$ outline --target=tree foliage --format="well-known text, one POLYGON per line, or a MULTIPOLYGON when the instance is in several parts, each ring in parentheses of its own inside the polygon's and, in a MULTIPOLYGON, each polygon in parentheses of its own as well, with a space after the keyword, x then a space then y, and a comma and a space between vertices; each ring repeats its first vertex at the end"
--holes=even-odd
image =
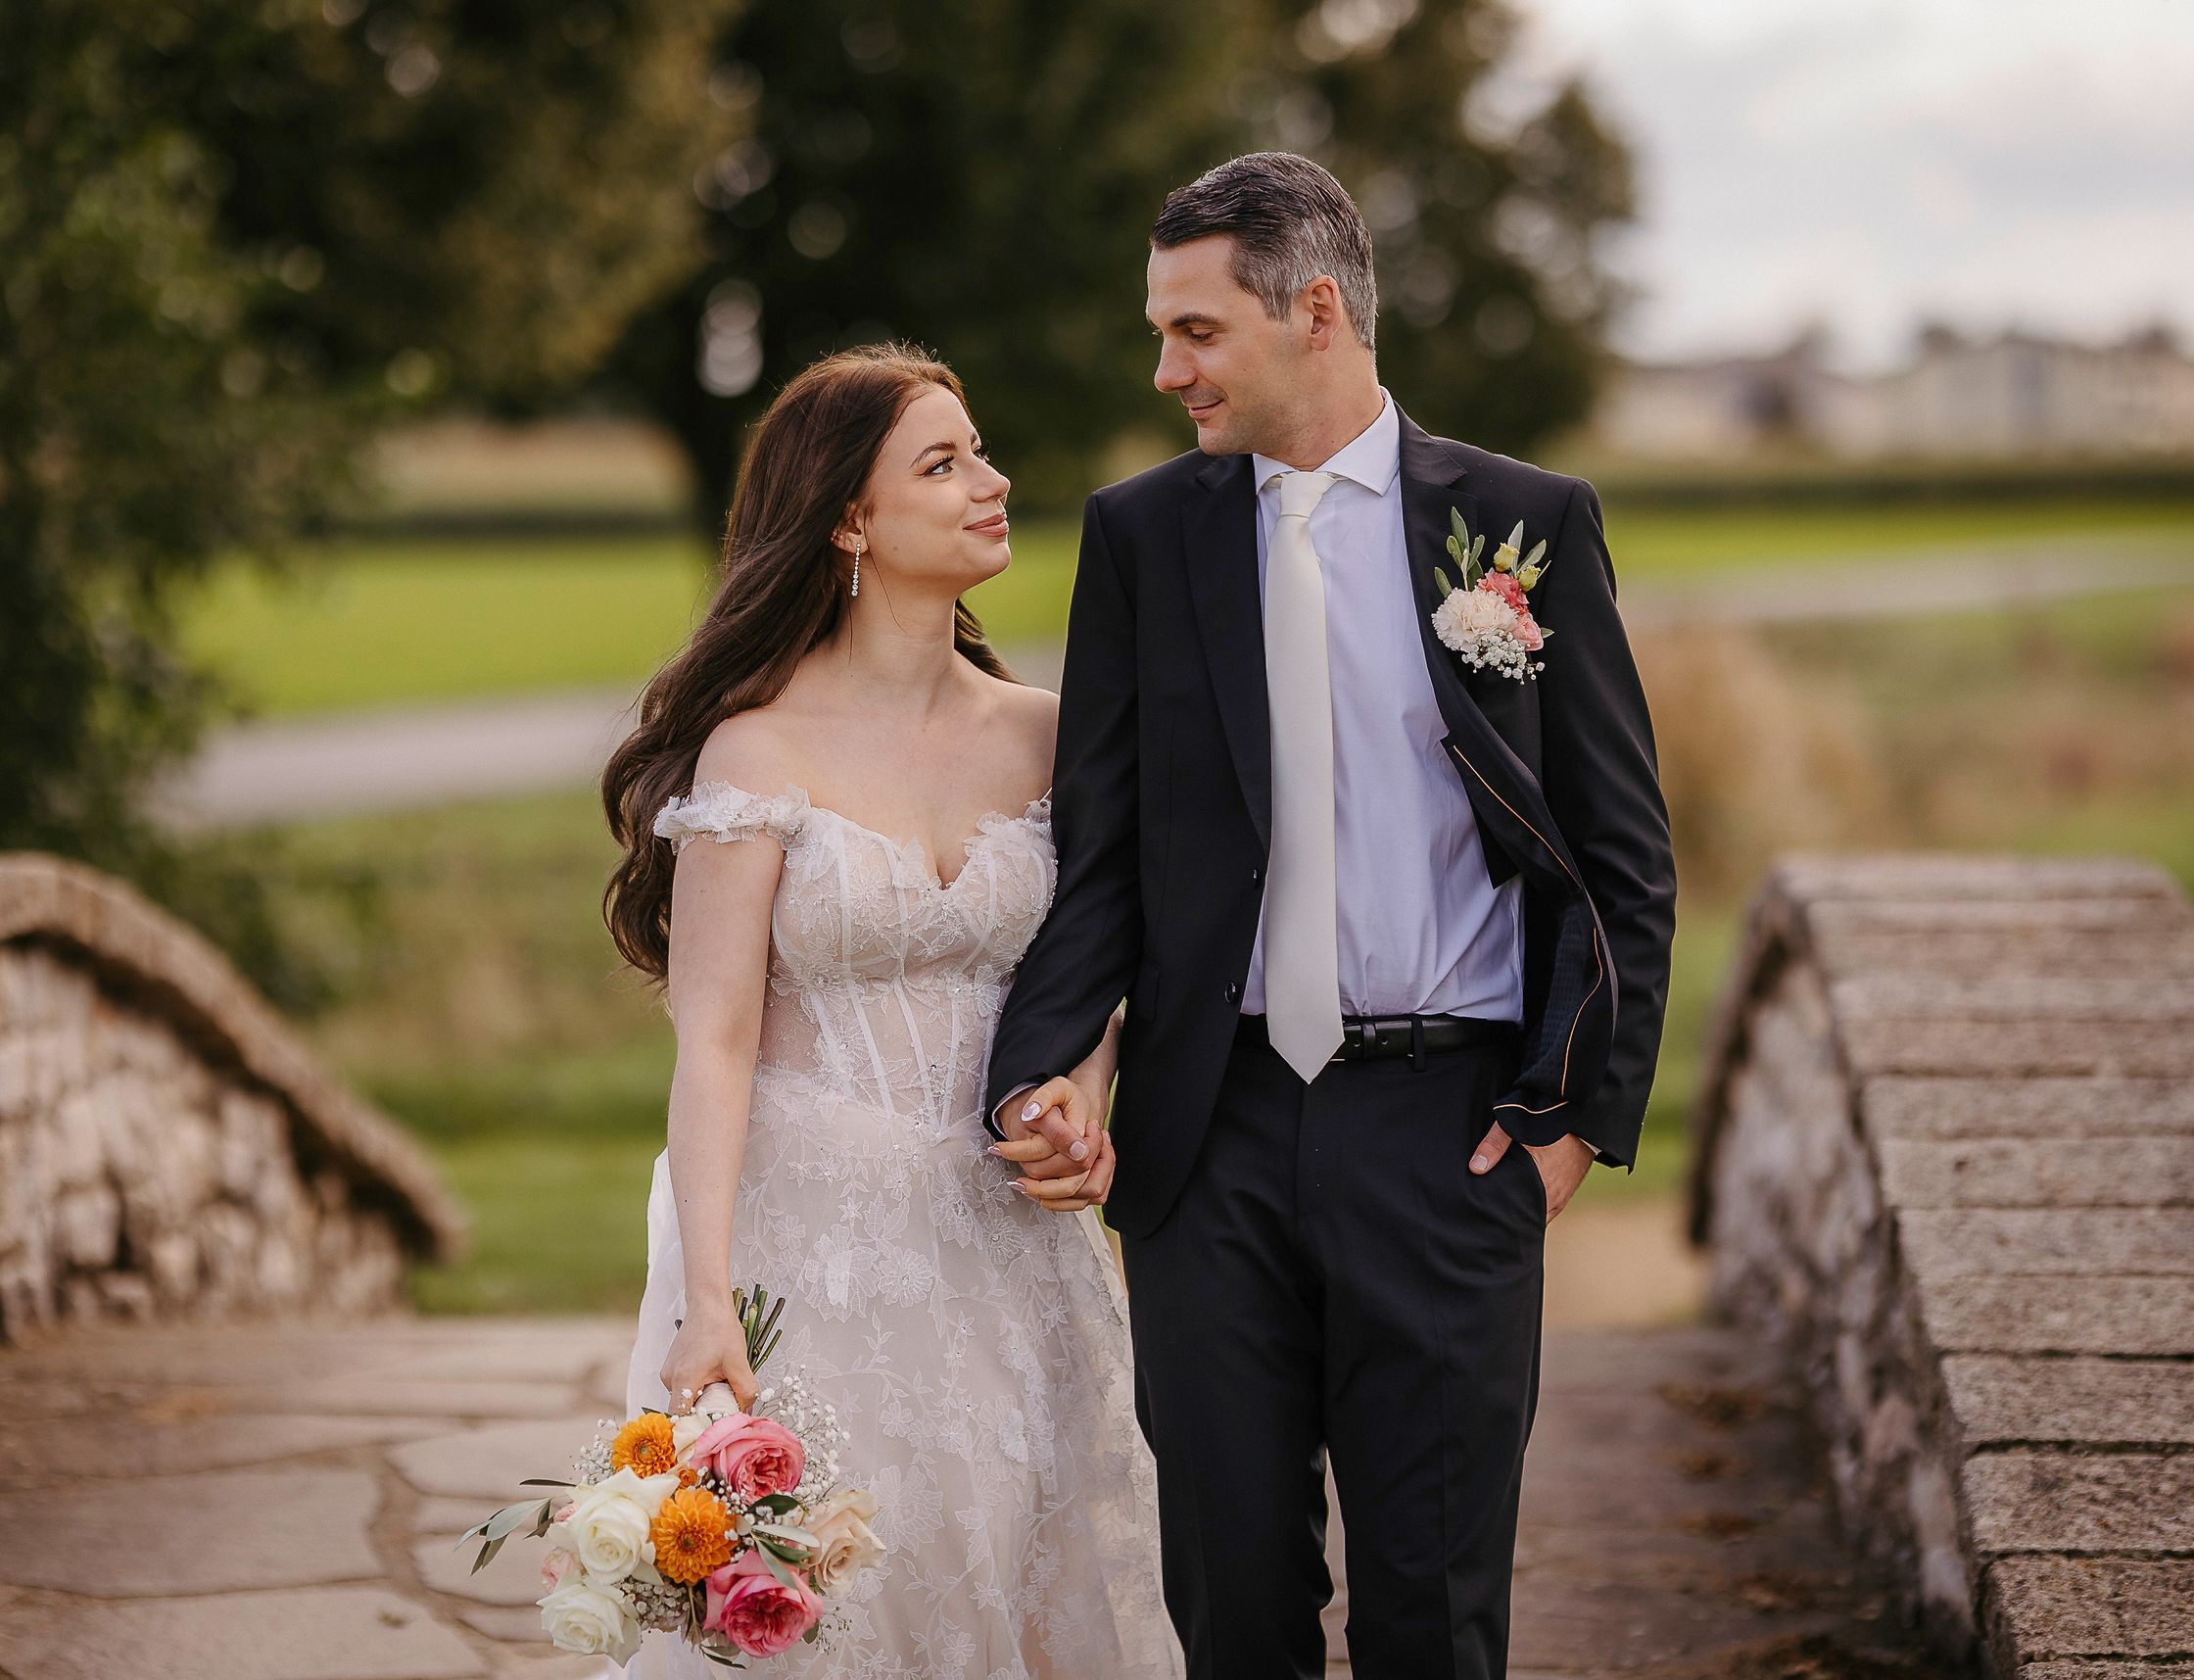
POLYGON ((982 426, 1026 501, 1063 506, 1118 462, 1121 434, 1151 456, 1187 441, 1178 414, 1149 389, 1154 354, 1140 317, 1148 228, 1167 190, 1230 155, 1280 146, 1325 161, 1363 203, 1380 250, 1382 371, 1403 402, 1424 421, 1502 449, 1521 450, 1583 412, 1610 293, 1594 249, 1599 231, 1629 213, 1628 162, 1577 85, 1521 103, 1510 75, 1515 22, 1495 0, 1096 0, 1039 7, 987 0, 938 10, 891 0, 753 6, 724 32, 709 87, 746 130, 696 176, 709 261, 691 283, 635 324, 618 370, 684 441, 699 481, 704 524, 718 523, 741 430, 796 368, 834 347, 889 335, 911 336, 948 358, 966 378, 982 426))
POLYGON ((212 691, 174 656, 170 607, 176 587, 227 552, 274 550, 342 495, 360 429, 390 408, 453 384, 499 395, 577 373, 692 260, 688 154, 721 139, 696 119, 699 69, 722 8, 689 0, 546 6, 429 0, 394 5, 288 0, 14 0, 0 15, 0 844, 72 852, 187 897, 186 872, 139 815, 146 779, 191 742, 212 691))

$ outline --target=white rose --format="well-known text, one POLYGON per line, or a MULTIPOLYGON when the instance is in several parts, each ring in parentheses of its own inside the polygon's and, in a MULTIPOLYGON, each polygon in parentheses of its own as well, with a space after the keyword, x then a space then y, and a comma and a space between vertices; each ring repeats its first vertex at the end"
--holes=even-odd
POLYGON ((591 1656, 608 1656, 620 1663, 630 1662, 641 1647, 641 1628, 623 1595, 575 1577, 567 1580, 540 1601, 545 1628, 557 1650, 591 1656))
POLYGON ((840 1595, 856 1574, 881 1560, 884 1551, 867 1523, 877 1515, 878 1504, 867 1492, 847 1491, 833 1496, 810 1512, 802 1524, 818 1543, 809 1571, 814 1589, 827 1596, 840 1595))
POLYGON ((694 1441, 709 1425, 712 1419, 696 1411, 691 1414, 673 1416, 672 1444, 675 1456, 683 1462, 694 1441))
POLYGON ((609 1585, 633 1572, 636 1564, 652 1561, 652 1548, 648 1537, 652 1519, 663 1499, 679 1485, 675 1472, 643 1479, 627 1466, 593 1486, 575 1490, 575 1501, 563 1527, 562 1543, 577 1556, 589 1579, 597 1586, 609 1585))
POLYGON ((1474 651, 1482 636, 1513 629, 1517 621, 1513 608, 1499 595, 1488 589, 1455 589, 1445 598, 1433 615, 1434 627, 1444 645, 1460 652, 1474 651))

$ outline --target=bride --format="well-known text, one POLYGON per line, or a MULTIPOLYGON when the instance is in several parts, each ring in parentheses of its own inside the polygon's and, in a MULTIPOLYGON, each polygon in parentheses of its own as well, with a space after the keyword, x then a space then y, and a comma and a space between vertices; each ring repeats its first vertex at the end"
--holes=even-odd
MULTIPOLYGON (((678 1038, 666 1141, 650 1190, 648 1275, 629 1375, 628 1407, 684 1412, 710 1381, 726 1380, 742 1407, 757 1393, 731 1291, 754 1283, 790 1298, 771 1370, 798 1367, 835 1407, 849 1437, 845 1478, 875 1495, 885 1560, 853 1590, 841 1638, 779 1657, 784 1673, 907 1680, 1177 1676, 1182 1662, 1161 1599, 1153 1464, 1136 1427, 1124 1298, 1095 1213, 1111 1178, 1111 1143, 1101 1128, 1118 1030, 1070 1077, 1034 1092, 1041 1130, 993 1146, 979 1117, 985 1063, 999 1006, 1057 884, 1047 794, 1057 699, 1012 679, 959 597, 1008 564, 1007 480, 989 461, 949 369, 900 346, 830 356, 792 380, 757 426, 735 494, 719 593, 687 646, 648 686, 638 728, 609 760, 603 798, 624 856, 605 895, 609 928, 628 962, 664 984, 678 1038)), ((635 1679, 714 1675, 718 1666, 666 1635, 652 1635, 627 1672, 635 1679)))

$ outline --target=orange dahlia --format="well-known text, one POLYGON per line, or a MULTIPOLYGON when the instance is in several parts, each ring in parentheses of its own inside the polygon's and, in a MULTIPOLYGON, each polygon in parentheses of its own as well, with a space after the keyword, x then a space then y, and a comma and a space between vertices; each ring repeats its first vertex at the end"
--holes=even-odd
POLYGON ((644 1413, 622 1425, 613 1441, 610 1464, 613 1471, 629 1467, 643 1477, 671 1472, 676 1468, 672 1418, 660 1413, 644 1413))
POLYGON ((735 1547, 729 1533, 732 1514, 722 1500, 705 1489, 694 1487, 678 1490, 667 1497, 658 1510, 650 1528, 657 1569, 666 1579, 689 1586, 731 1560, 735 1547))

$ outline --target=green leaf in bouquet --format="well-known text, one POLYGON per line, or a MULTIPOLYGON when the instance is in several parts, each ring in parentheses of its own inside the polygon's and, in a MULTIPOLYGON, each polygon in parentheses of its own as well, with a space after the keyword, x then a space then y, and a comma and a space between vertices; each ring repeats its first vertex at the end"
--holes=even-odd
MULTIPOLYGON (((1451 543, 1458 545, 1461 550, 1468 551, 1473 539, 1458 508, 1451 507, 1450 513, 1451 529, 1451 543)), ((1451 552, 1455 552, 1455 549, 1451 549, 1451 552)), ((1461 558, 1461 554, 1457 553, 1456 557, 1461 558)))
POLYGON ((757 1283, 750 1297, 745 1290, 734 1290, 734 1303, 746 1339, 749 1368, 758 1372, 777 1345, 780 1335, 777 1326, 786 1303, 784 1298, 777 1298, 773 1305, 768 1290, 757 1283))
POLYGON ((790 1571, 774 1556, 769 1548, 763 1547, 758 1553, 774 1577, 785 1587, 797 1593, 800 1585, 790 1571))
POLYGON ((802 1529, 772 1523, 757 1523, 753 1530, 760 1544, 771 1554, 792 1564, 804 1564, 812 1559, 820 1544, 815 1536, 802 1529))
POLYGON ((804 1642, 813 1645, 821 1638, 822 1624, 820 1619, 810 1624, 801 1637, 804 1642))
POLYGON ((790 1493, 779 1492, 764 1496, 752 1502, 751 1510, 767 1512, 771 1516, 779 1516, 799 1508, 799 1501, 790 1493))
POLYGON ((527 1522, 536 1520, 550 1508, 551 1501, 524 1501, 500 1509, 488 1518, 465 1531, 455 1544, 460 1545, 477 1535, 491 1541, 498 1541, 524 1526, 527 1522))
POLYGON ((561 1487, 573 1487, 578 1485, 570 1481, 553 1478, 524 1478, 519 1485, 550 1486, 561 1487))
POLYGON ((1454 592, 1454 586, 1443 569, 1436 565, 1433 569, 1433 574, 1440 597, 1444 600, 1454 592))
POLYGON ((744 1669, 746 1665, 742 1658, 728 1656, 713 1648, 703 1645, 697 1647, 705 1656, 721 1665, 732 1668, 744 1669))
POLYGON ((1446 539, 1445 548, 1450 556, 1459 562, 1464 558, 1464 551, 1460 540, 1452 534, 1446 539))

